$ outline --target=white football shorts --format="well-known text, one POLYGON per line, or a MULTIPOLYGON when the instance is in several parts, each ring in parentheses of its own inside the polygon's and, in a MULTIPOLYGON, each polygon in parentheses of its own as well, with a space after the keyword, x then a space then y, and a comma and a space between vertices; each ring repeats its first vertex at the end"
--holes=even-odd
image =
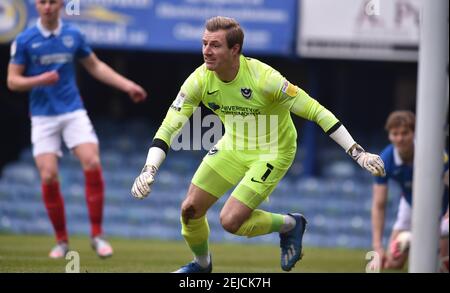
POLYGON ((31 139, 33 146, 33 156, 35 157, 41 154, 48 153, 54 153, 61 157, 62 157, 61 142, 61 137, 69 150, 72 150, 75 146, 85 143, 93 143, 98 144, 98 139, 92 124, 85 109, 81 109, 73 112, 52 116, 37 116, 31 117, 31 139))
MULTIPOLYGON (((403 196, 402 196, 399 204, 396 221, 395 222, 393 226, 393 230, 404 231, 410 231, 411 229, 412 213, 412 209, 408 202, 407 202, 403 196)), ((442 237, 448 236, 448 219, 441 218, 441 223, 441 229, 440 227, 442 237)))

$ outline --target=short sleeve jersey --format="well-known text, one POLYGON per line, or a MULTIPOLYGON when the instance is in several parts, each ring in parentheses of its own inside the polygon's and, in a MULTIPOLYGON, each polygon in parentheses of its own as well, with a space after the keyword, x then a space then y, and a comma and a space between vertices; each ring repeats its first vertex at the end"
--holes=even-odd
MULTIPOLYGON (((386 172, 386 177, 374 177, 375 182, 378 184, 387 184, 388 180, 391 179, 398 183, 402 191, 402 195, 409 204, 412 205, 412 196, 413 174, 413 165, 407 164, 403 162, 398 152, 394 146, 391 144, 384 149, 380 155, 384 163, 386 172)), ((447 171, 449 166, 448 155, 444 152, 443 159, 443 172, 447 171)), ((445 190, 444 193, 443 206, 444 211, 448 204, 448 190, 445 190)))
POLYGON ((53 33, 44 29, 39 21, 36 25, 19 34, 11 46, 11 56, 10 63, 25 66, 25 76, 35 76, 45 72, 56 70, 60 78, 56 84, 47 86, 40 86, 34 87, 31 91, 29 99, 29 108, 32 116, 48 116, 62 114, 84 108, 76 83, 75 76, 75 60, 89 56, 92 52, 91 48, 87 45, 84 37, 79 30, 70 25, 64 24, 60 21, 58 29, 53 33))

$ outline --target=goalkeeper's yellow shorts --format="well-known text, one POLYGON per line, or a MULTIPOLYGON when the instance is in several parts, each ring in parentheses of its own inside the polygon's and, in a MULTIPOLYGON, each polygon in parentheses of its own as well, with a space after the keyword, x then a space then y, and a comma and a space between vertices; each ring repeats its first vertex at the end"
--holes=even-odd
POLYGON ((257 151, 247 151, 220 149, 221 143, 219 142, 216 147, 212 148, 205 157, 194 175, 192 181, 193 184, 218 198, 219 198, 234 186, 236 186, 231 195, 252 209, 256 208, 269 196, 286 173, 293 161, 295 156, 295 151, 287 154, 263 154, 257 151))

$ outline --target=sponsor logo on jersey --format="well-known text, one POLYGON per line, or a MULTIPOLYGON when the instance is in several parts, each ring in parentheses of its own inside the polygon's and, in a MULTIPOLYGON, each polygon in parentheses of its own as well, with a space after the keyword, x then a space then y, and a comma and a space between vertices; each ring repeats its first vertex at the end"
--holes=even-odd
POLYGON ((68 53, 56 53, 58 54, 54 54, 42 55, 39 59, 39 63, 42 65, 58 64, 62 64, 72 62, 73 58, 73 55, 68 53))
POLYGON ((282 92, 290 97, 294 97, 296 96, 298 92, 298 87, 294 85, 293 85, 287 81, 284 81, 283 86, 281 90, 282 92))
POLYGON ((248 88, 241 88, 241 94, 242 94, 244 98, 249 99, 250 99, 252 94, 252 90, 248 88))
POLYGON ((220 110, 220 106, 212 102, 211 102, 207 104, 209 105, 208 106, 214 111, 218 110, 219 108, 220 110))
POLYGON ((176 99, 174 101, 171 106, 171 108, 177 111, 181 111, 181 109, 184 103, 186 98, 186 94, 182 92, 179 92, 176 99))
POLYGON ((32 43, 31 46, 32 49, 35 49, 41 46, 42 44, 42 42, 35 42, 37 43, 32 43))
POLYGON ((215 91, 207 91, 208 96, 209 95, 212 95, 218 92, 218 90, 213 90, 215 91))
POLYGON ((261 113, 260 109, 248 107, 244 107, 235 105, 223 105, 221 108, 221 112, 226 115, 239 115, 245 117, 249 115, 251 115, 256 116, 261 114, 261 113))

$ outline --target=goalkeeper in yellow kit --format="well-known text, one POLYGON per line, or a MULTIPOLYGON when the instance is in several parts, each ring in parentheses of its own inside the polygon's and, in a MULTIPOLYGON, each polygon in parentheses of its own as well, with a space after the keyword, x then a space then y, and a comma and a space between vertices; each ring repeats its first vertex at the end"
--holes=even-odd
POLYGON ((193 178, 186 197, 182 204, 181 215, 182 234, 194 255, 195 260, 176 271, 182 273, 206 273, 212 271, 212 262, 208 244, 209 230, 206 213, 211 206, 231 188, 235 187, 220 213, 220 221, 225 230, 236 235, 252 237, 275 232, 280 232, 281 268, 289 272, 302 255, 302 240, 307 222, 304 216, 298 213, 283 215, 256 209, 271 193, 292 164, 296 151, 297 133, 289 113, 314 121, 354 159, 364 168, 378 176, 384 175, 384 166, 379 156, 365 152, 353 139, 336 117, 305 92, 285 79, 279 72, 258 60, 244 57, 241 53, 245 33, 234 19, 219 16, 208 19, 202 40, 204 64, 195 70, 184 83, 154 138, 141 174, 136 178, 131 191, 133 196, 141 199, 147 197, 154 182, 158 168, 164 160, 173 139, 201 102, 219 116, 225 127, 225 134, 204 158, 193 178))

